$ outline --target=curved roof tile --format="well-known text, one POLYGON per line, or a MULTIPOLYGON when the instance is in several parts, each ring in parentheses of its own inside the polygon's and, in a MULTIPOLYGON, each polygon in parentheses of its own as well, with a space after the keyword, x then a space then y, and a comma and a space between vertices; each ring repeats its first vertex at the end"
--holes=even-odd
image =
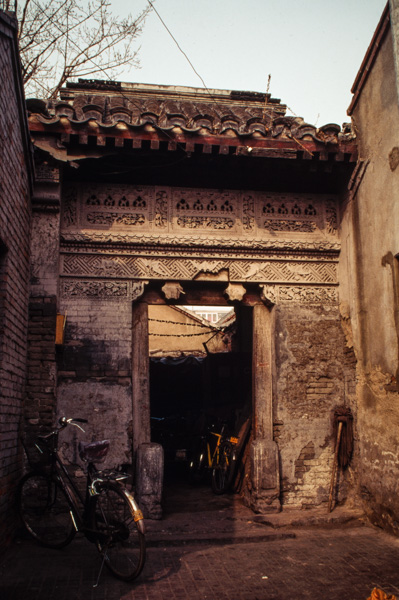
POLYGON ((350 141, 355 137, 348 131, 342 132, 338 124, 328 124, 318 128, 305 122, 302 118, 285 115, 286 106, 266 94, 213 90, 213 94, 194 88, 175 88, 167 86, 152 86, 133 84, 106 85, 106 81, 91 87, 84 82, 63 89, 60 102, 46 104, 31 101, 28 110, 41 123, 51 127, 66 118, 75 126, 82 126, 93 120, 99 129, 110 130, 122 121, 131 131, 137 131, 151 125, 160 131, 170 132, 177 127, 187 134, 196 134, 217 135, 274 138, 288 140, 310 138, 322 144, 336 144, 341 141, 350 141))

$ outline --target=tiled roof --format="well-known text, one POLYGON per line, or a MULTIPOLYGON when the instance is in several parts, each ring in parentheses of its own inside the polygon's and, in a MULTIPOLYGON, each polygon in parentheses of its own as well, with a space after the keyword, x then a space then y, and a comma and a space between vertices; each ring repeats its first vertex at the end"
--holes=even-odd
POLYGON ((62 132, 66 136, 76 134, 83 140, 88 136, 100 138, 108 137, 123 139, 132 138, 150 139, 154 145, 158 141, 198 143, 208 145, 227 145, 229 153, 235 145, 235 153, 239 154, 249 146, 254 155, 266 146, 271 146, 280 141, 292 142, 294 149, 306 150, 310 142, 312 151, 332 146, 332 151, 338 152, 338 146, 353 144, 353 136, 349 127, 343 130, 337 124, 328 124, 320 128, 306 123, 302 118, 286 115, 286 106, 267 94, 259 93, 166 86, 152 86, 144 84, 124 84, 116 82, 81 81, 63 88, 60 101, 47 103, 33 100, 28 101, 31 130, 39 132, 62 132))

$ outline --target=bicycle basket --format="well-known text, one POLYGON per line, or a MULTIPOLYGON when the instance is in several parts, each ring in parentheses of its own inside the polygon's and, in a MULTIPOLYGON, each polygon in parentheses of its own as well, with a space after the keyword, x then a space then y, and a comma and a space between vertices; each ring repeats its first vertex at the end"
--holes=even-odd
POLYGON ((49 449, 45 444, 40 442, 40 440, 33 441, 24 439, 26 440, 21 440, 30 468, 35 469, 39 468, 43 468, 51 464, 51 453, 49 449))

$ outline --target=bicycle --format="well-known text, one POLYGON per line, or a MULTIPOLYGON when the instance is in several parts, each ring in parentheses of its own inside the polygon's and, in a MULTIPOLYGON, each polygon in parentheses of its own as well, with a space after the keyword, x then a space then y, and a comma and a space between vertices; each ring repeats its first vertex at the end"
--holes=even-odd
POLYGON ((102 461, 108 452, 110 441, 106 440, 89 443, 79 442, 79 455, 87 465, 87 474, 84 498, 71 477, 58 452, 58 438, 61 431, 70 424, 84 431, 80 424, 88 421, 84 419, 61 417, 58 425, 49 435, 37 436, 34 446, 45 459, 43 466, 27 473, 20 481, 17 491, 18 511, 24 525, 29 534, 44 546, 58 549, 64 547, 71 542, 76 532, 82 532, 89 541, 95 544, 103 558, 95 587, 97 587, 104 563, 117 578, 127 581, 135 579, 142 571, 145 560, 145 528, 142 513, 132 493, 120 483, 129 476, 121 472, 107 470, 99 471, 94 464, 102 461))
POLYGON ((236 457, 236 447, 238 443, 238 438, 227 434, 227 427, 224 423, 220 433, 209 430, 208 435, 201 437, 201 443, 200 448, 196 455, 191 461, 189 465, 189 475, 192 482, 201 480, 206 469, 211 470, 211 484, 213 492, 218 495, 227 492, 232 482, 235 473, 236 457), (216 437, 216 443, 212 452, 209 434, 216 437))

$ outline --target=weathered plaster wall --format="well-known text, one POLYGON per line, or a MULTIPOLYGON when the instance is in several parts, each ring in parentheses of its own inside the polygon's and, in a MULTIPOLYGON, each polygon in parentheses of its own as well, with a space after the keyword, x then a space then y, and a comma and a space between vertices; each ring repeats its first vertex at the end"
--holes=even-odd
POLYGON ((29 285, 29 252, 31 217, 29 170, 30 166, 25 153, 28 138, 24 138, 23 123, 23 94, 18 72, 19 66, 16 41, 16 24, 0 10, 0 548, 9 542, 14 530, 16 518, 14 505, 15 487, 21 474, 22 460, 21 446, 19 440, 21 419, 25 392, 29 285))
POLYGON ((399 142, 398 138, 399 114, 391 33, 389 29, 382 43, 354 110, 352 117, 358 138, 360 160, 364 162, 352 187, 341 226, 343 245, 340 267, 340 288, 341 310, 346 329, 348 346, 353 345, 358 361, 357 375, 358 429, 360 455, 358 467, 361 493, 367 512, 375 522, 399 533, 399 484, 397 474, 399 453, 398 362, 398 283, 398 266, 396 256, 399 251, 399 160, 399 142))
POLYGON ((132 306, 130 302, 92 300, 88 298, 63 298, 60 307, 61 311, 67 315, 64 345, 58 349, 57 357, 58 371, 57 416, 77 417, 86 418, 89 422, 85 427, 85 435, 70 427, 62 433, 65 457, 72 462, 76 462, 76 439, 91 441, 102 439, 111 439, 111 448, 107 458, 106 466, 132 462, 132 393, 131 382, 132 306))
MULTIPOLYGON (((281 471, 282 504, 307 508, 327 501, 332 472, 334 448, 333 426, 334 410, 344 404, 351 409, 356 420, 353 353, 347 350, 338 312, 337 306, 282 306, 277 310, 276 327, 276 396, 274 424, 274 434, 280 451, 281 471)), ((341 476, 338 489, 340 501, 353 499, 350 485, 354 479, 354 456, 351 465, 341 476)))

